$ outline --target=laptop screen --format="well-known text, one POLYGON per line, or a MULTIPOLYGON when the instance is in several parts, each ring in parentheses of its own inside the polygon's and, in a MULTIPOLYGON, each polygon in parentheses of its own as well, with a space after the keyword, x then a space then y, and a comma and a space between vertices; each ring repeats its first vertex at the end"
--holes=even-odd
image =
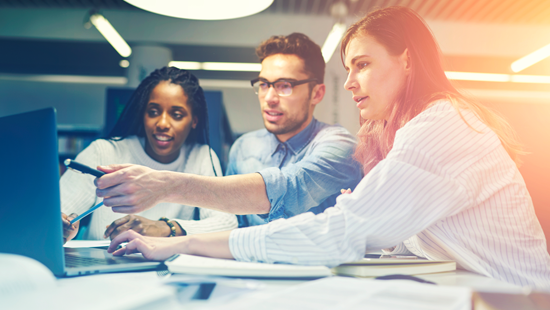
POLYGON ((60 207, 59 167, 56 120, 56 112, 53 107, 41 110, 13 115, 0 118, 0 159, 2 164, 0 182, 0 235, 3 240, 0 243, 0 252, 23 255, 37 260, 46 266, 58 277, 64 274, 64 261, 60 207))

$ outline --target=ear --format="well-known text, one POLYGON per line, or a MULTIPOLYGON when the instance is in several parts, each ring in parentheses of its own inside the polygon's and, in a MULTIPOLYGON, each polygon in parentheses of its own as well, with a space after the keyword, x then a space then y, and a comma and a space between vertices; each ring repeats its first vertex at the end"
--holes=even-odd
POLYGON ((410 73, 412 65, 411 60, 410 53, 407 47, 400 56, 400 58, 404 66, 405 71, 408 73, 410 73))
POLYGON ((326 90, 325 84, 316 84, 312 90, 310 102, 313 105, 315 105, 321 102, 325 94, 326 90))
POLYGON ((198 118, 197 116, 193 116, 192 123, 192 128, 195 129, 196 129, 198 122, 198 118))

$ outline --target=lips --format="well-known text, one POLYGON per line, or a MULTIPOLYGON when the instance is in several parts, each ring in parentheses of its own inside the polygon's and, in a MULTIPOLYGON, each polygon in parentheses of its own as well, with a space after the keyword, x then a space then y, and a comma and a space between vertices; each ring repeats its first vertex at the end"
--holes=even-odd
POLYGON ((159 134, 154 134, 152 135, 153 137, 156 145, 161 148, 164 148, 170 145, 172 140, 174 140, 174 138, 167 135, 159 134))
POLYGON ((356 103, 357 101, 357 107, 361 107, 360 106, 365 100, 366 98, 367 100, 368 96, 353 96, 353 99, 356 103))
POLYGON ((271 122, 275 122, 279 120, 283 117, 283 113, 273 110, 264 110, 264 116, 267 121, 271 122))

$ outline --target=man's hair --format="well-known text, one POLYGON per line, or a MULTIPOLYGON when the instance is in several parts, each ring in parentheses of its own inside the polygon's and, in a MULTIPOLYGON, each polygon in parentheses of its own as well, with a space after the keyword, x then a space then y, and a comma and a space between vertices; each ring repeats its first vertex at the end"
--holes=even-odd
POLYGON ((260 44, 256 49, 256 53, 261 62, 266 58, 272 55, 278 54, 295 55, 304 61, 304 72, 310 76, 308 77, 317 79, 317 83, 324 84, 325 63, 321 52, 321 48, 307 36, 301 33, 293 33, 287 36, 273 36, 260 44))

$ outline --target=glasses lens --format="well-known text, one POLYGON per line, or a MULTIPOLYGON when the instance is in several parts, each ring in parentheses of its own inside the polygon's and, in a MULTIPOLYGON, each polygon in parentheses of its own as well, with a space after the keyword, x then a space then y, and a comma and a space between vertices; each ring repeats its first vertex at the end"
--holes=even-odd
POLYGON ((262 82, 260 81, 258 81, 253 84, 253 88, 255 93, 258 94, 260 89, 260 85, 262 82))
POLYGON ((280 82, 276 82, 274 86, 279 96, 287 96, 291 95, 292 91, 292 86, 289 82, 283 81, 278 81, 280 82))

